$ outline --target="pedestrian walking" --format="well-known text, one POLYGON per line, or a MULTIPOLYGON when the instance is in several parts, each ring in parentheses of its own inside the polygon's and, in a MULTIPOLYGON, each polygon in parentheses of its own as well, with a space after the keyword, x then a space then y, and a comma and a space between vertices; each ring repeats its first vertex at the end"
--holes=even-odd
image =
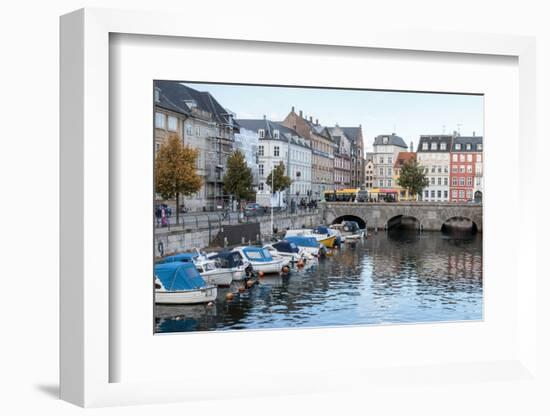
POLYGON ((166 209, 163 207, 161 211, 161 223, 162 227, 166 227, 167 225, 167 216, 166 209))

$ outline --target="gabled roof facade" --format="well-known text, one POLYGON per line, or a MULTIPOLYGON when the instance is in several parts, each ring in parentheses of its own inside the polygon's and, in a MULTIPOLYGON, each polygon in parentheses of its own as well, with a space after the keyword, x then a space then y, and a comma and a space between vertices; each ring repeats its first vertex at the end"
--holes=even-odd
POLYGON ((483 136, 458 136, 453 139, 453 142, 451 152, 478 152, 482 151, 483 147, 483 136), (457 143, 461 148, 456 148, 457 143))
POLYGON ((285 126, 278 122, 274 122, 266 119, 238 119, 236 121, 241 128, 257 132, 260 130, 264 130, 264 138, 259 140, 279 140, 310 149, 311 147, 308 141, 301 136, 294 130, 285 126), (274 134, 275 130, 279 130, 279 136, 277 139, 274 134))
POLYGON ((420 153, 446 153, 450 152, 453 139, 453 135, 421 135, 418 145, 417 152, 420 153), (425 143, 428 145, 426 149, 425 143))
POLYGON ((405 149, 407 149, 407 146, 404 140, 399 136, 398 136, 394 133, 387 135, 380 135, 376 136, 374 142, 374 146, 387 145, 391 145, 404 148, 405 149))

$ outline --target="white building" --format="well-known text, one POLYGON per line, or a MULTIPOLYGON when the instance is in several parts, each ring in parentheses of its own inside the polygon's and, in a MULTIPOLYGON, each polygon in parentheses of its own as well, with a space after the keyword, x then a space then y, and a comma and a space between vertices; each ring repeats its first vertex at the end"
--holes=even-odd
POLYGON ((242 119, 236 120, 240 127, 258 134, 259 139, 258 148, 258 169, 259 177, 257 197, 257 202, 263 205, 268 205, 272 193, 267 178, 272 170, 282 162, 285 167, 285 172, 292 180, 290 188, 284 192, 284 199, 288 204, 289 198, 298 202, 303 198, 307 199, 311 196, 312 182, 311 170, 312 158, 311 144, 294 130, 275 122, 265 119, 242 119))
POLYGON ((449 135, 422 135, 420 139, 417 151, 417 162, 424 168, 424 172, 428 180, 428 187, 423 190, 422 201, 441 202, 448 202, 450 199, 450 154, 453 136, 449 135))
POLYGON ((396 187, 393 177, 393 167, 399 153, 402 152, 407 151, 407 146, 404 140, 393 132, 391 135, 380 135, 375 138, 373 146, 374 150, 372 157, 374 170, 373 181, 373 187, 383 189, 391 189, 396 187))
POLYGON ((247 165, 252 171, 254 187, 257 189, 259 182, 258 159, 259 136, 257 131, 247 129, 240 126, 239 133, 235 133, 234 150, 239 150, 244 155, 247 165))

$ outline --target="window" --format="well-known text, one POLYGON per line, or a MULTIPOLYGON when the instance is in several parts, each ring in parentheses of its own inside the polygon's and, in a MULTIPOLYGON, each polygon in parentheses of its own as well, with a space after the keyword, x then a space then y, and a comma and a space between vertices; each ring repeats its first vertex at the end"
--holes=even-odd
POLYGON ((476 185, 479 186, 481 185, 481 179, 482 178, 478 177, 476 179, 476 185))
POLYGON ((467 156, 467 160, 468 162, 472 162, 472 154, 468 154, 467 156))
POLYGON ((460 186, 464 186, 465 182, 464 177, 460 177, 459 180, 459 182, 460 186))
POLYGON ((452 196, 455 200, 456 199, 458 194, 457 195, 457 190, 453 190, 452 192, 452 196))
POLYGON ((446 143, 444 142, 443 141, 440 145, 440 149, 442 150, 446 150, 446 143))
POLYGON ((444 178, 444 186, 448 186, 448 178, 444 178))
POLYGON ((427 190, 424 191, 425 198, 429 198, 429 191, 427 190))
POLYGON ((390 179, 388 179, 387 184, 388 187, 392 187, 392 180, 390 179))
POLYGON ((435 185, 435 178, 433 177, 431 177, 430 180, 431 185, 435 185))
POLYGON ((392 164, 392 158, 390 155, 388 158, 388 162, 386 163, 391 164, 392 164))
POLYGON ((440 166, 439 165, 437 169, 438 173, 442 173, 442 167, 440 166))
POLYGON ((441 198, 442 194, 442 192, 443 191, 439 190, 437 192, 437 198, 441 198))
POLYGON ((280 150, 279 146, 274 146, 274 156, 278 157, 280 154, 280 150))
POLYGON ((265 130, 263 129, 259 129, 258 132, 259 138, 263 139, 264 137, 265 139, 265 130))
POLYGON ((188 135, 192 135, 193 127, 191 124, 187 124, 186 127, 186 134, 188 135))
POLYGON ((177 131, 177 118, 173 116, 168 116, 168 130, 173 132, 177 131))
POLYGON ((201 135, 201 130, 200 126, 197 126, 195 129, 195 135, 198 137, 202 136, 201 135))
POLYGON ((455 150, 461 150, 461 145, 458 143, 456 143, 455 146, 455 150))
POLYGON ((452 157, 453 162, 458 162, 458 154, 453 154, 452 157))
POLYGON ((154 98, 155 102, 159 102, 160 100, 160 90, 157 88, 155 88, 154 91, 154 98))
POLYGON ((452 167, 452 171, 453 173, 457 173, 458 172, 458 168, 456 165, 452 167))
POLYGON ((264 156, 264 147, 263 145, 259 145, 258 148, 258 155, 260 156, 264 156))
POLYGON ((460 154, 460 162, 464 162, 465 160, 465 156, 464 154, 460 154))
POLYGON ((157 153, 160 149, 160 144, 158 143, 157 142, 155 148, 156 146, 156 151, 157 153))
POLYGON ((387 176, 392 176, 392 168, 388 168, 387 171, 387 176))
POLYGON ((279 130, 274 130, 273 132, 273 136, 275 139, 279 139, 279 130))
POLYGON ((460 173, 465 173, 465 167, 464 165, 460 165, 460 173))
POLYGON ((479 143, 476 145, 476 149, 479 151, 483 150, 482 149, 482 145, 483 144, 479 143))
POLYGON ((258 188, 261 192, 262 191, 264 190, 264 183, 259 183, 258 188))
POLYGON ((380 156, 379 159, 380 164, 383 164, 384 163, 384 159, 383 156, 380 156))
POLYGON ((379 187, 382 187, 380 188, 384 187, 384 183, 383 180, 379 180, 379 187))
POLYGON ((442 184, 442 179, 443 178, 439 177, 437 179, 437 184, 440 185, 442 184))
POLYGON ((479 154, 477 156, 477 162, 481 162, 482 160, 482 156, 483 155, 479 154))
POLYGON ((471 150, 472 147, 470 143, 467 143, 466 146, 466 150, 471 150))
POLYGON ((448 199, 448 191, 445 190, 444 193, 444 199, 448 199))
POLYGON ((464 197, 464 190, 460 190, 459 193, 459 198, 463 199, 464 197))
POLYGON ((467 195, 467 199, 471 199, 472 197, 472 192, 471 190, 467 190, 466 195, 467 195))
POLYGON ((430 193, 431 197, 431 198, 435 198, 435 191, 433 190, 432 189, 430 193))
POLYGON ((467 186, 472 186, 472 177, 467 177, 467 183, 466 181, 467 186))
POLYGON ((165 129, 165 115, 162 113, 156 112, 155 115, 155 126, 156 128, 165 129))
POLYGON ((432 142, 431 145, 431 150, 437 150, 437 144, 436 142, 432 142))
POLYGON ((428 150, 428 144, 429 143, 426 142, 422 143, 422 150, 428 150))
POLYGON ((384 170, 383 168, 379 168, 379 176, 384 176, 384 170))
POLYGON ((431 172, 434 173, 435 173, 435 168, 436 170, 435 166, 432 166, 431 168, 431 172))
POLYGON ((453 186, 457 186, 458 184, 458 179, 455 177, 453 177, 452 180, 452 184, 453 186))
POLYGON ((448 173, 449 170, 447 164, 444 168, 444 173, 448 173))
POLYGON ((262 175, 263 177, 264 173, 264 166, 263 164, 259 164, 258 167, 259 175, 262 175))
POLYGON ((467 173, 472 173, 472 165, 468 165, 467 168, 467 173))

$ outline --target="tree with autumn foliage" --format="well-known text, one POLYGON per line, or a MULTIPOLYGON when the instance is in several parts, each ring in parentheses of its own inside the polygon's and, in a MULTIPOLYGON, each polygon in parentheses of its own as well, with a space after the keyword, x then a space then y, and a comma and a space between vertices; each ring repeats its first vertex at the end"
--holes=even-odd
POLYGON ((198 150, 183 144, 178 135, 171 135, 166 142, 161 145, 157 153, 155 161, 155 192, 161 195, 163 199, 176 199, 176 221, 179 225, 179 199, 180 195, 187 196, 195 193, 199 191, 202 185, 202 181, 196 170, 196 162, 198 155, 198 150))
POLYGON ((413 159, 406 162, 402 167, 400 171, 399 177, 397 180, 397 184, 403 188, 408 190, 410 196, 414 196, 422 194, 423 189, 429 185, 428 179, 424 173, 424 169, 417 161, 413 159))
POLYGON ((239 207, 241 206, 241 202, 252 199, 254 195, 253 184, 253 177, 251 169, 247 165, 245 158, 242 152, 237 150, 228 156, 226 173, 223 179, 224 190, 239 201, 239 207))

